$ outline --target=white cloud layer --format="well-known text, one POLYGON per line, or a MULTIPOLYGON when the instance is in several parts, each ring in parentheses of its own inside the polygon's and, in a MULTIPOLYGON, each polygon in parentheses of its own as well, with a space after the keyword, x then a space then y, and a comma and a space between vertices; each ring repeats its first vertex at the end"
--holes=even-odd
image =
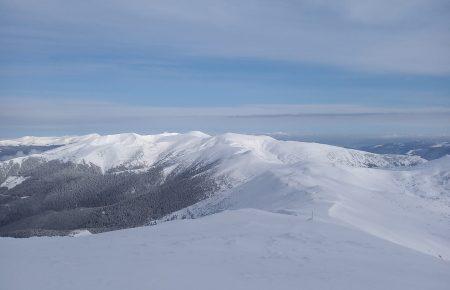
POLYGON ((127 132, 152 133, 167 131, 181 132, 193 130, 199 130, 211 133, 229 132, 258 133, 283 132, 299 134, 330 135, 378 135, 395 134, 418 135, 450 135, 450 109, 445 107, 411 108, 391 108, 350 105, 252 105, 233 107, 166 107, 138 106, 100 102, 89 102, 25 99, 5 99, 0 108, 0 138, 28 135, 48 135, 127 132))

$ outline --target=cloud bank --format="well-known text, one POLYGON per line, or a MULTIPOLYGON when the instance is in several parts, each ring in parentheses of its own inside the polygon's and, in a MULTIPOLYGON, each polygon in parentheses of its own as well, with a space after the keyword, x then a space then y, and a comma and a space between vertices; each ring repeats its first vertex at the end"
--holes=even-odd
POLYGON ((179 132, 199 130, 209 133, 237 132, 263 134, 277 132, 284 132, 294 134, 376 136, 389 134, 412 135, 450 135, 450 109, 442 107, 416 108, 392 108, 349 105, 251 105, 231 107, 165 107, 139 106, 104 102, 68 101, 23 99, 19 100, 10 99, 4 101, 0 109, 0 138, 15 137, 26 135, 48 135, 127 132, 148 133, 157 133, 166 131, 179 132))

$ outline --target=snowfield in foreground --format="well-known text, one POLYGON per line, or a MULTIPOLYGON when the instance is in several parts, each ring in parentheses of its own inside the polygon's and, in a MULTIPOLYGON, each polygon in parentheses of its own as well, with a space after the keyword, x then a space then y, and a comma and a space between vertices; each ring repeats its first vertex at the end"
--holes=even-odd
MULTIPOLYGON (((217 182, 217 189, 205 197, 157 219, 147 219, 149 226, 91 235, 88 227, 70 228, 72 237, 52 237, 21 239, 0 238, 0 289, 291 289, 450 289, 450 155, 429 162, 414 156, 376 154, 315 143, 279 141, 269 137, 233 134, 210 136, 197 131, 185 134, 166 134, 144 136, 136 134, 99 135, 59 138, 26 138, 2 141, 3 146, 54 145, 60 146, 41 153, 0 162, 3 181, 1 215, 13 221, 3 227, 25 227, 40 214, 40 221, 50 229, 52 225, 46 224, 48 209, 40 204, 35 215, 26 215, 36 208, 28 207, 25 212, 19 210, 49 197, 44 194, 26 193, 26 185, 41 182, 39 175, 27 176, 21 167, 30 157, 45 161, 57 160, 96 167, 100 175, 118 175, 160 169, 162 181, 176 177, 186 181, 186 168, 193 168, 197 164, 206 164, 207 177, 199 181, 199 189, 208 181, 217 182), (25 215, 23 219, 13 220, 18 213, 25 215)), ((133 189, 124 193, 125 199, 140 195, 133 189)), ((139 203, 133 203, 125 212, 132 212, 139 203)), ((203 174, 191 170, 190 178, 203 174)), ((60 213, 67 209, 49 208, 55 212, 60 213)), ((96 209, 88 204, 81 211, 96 209)))
POLYGON ((63 237, 18 239, 0 238, 0 284, 2 289, 56 289, 102 289, 106 290, 123 289, 299 289, 413 289, 422 290, 447 289, 450 284, 450 264, 442 260, 374 237, 357 230, 330 222, 316 220, 308 221, 301 217, 251 209, 224 212, 194 220, 177 220, 150 227, 143 227, 75 238, 63 237))

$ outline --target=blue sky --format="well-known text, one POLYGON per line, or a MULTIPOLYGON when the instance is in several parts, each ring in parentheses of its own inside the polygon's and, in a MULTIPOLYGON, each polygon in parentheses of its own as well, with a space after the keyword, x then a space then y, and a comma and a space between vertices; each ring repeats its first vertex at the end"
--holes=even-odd
POLYGON ((273 130, 323 134, 332 133, 336 117, 331 115, 351 112, 361 126, 349 129, 356 134, 367 133, 369 127, 375 134, 450 134, 450 129, 445 124, 450 113, 450 5, 448 1, 431 0, 389 1, 326 1, 322 0, 284 1, 227 1, 223 0, 161 1, 37 1, 3 0, 0 5, 0 100, 3 104, 0 114, 0 137, 51 134, 75 134, 96 131, 102 133, 130 130, 144 133, 157 131, 194 129, 216 131, 264 132, 264 128, 251 127, 248 123, 225 120, 222 108, 234 107, 241 113, 253 114, 251 107, 272 106, 269 114, 315 114, 315 124, 323 124, 311 131, 278 118, 276 128, 269 128, 273 121, 266 121, 268 131, 273 130), (110 118, 98 119, 91 107, 108 112, 107 108, 124 108, 128 115, 118 115, 116 109, 108 111, 116 116, 113 123, 110 118), (197 121, 176 120, 182 111, 169 108, 189 108, 196 113, 197 121), (142 122, 154 118, 155 109, 166 114, 158 126, 142 126, 142 122), (200 116, 216 112, 217 127, 206 127, 200 116), (375 113, 380 117, 361 120, 361 114, 375 113), (135 114, 143 114, 139 120, 133 120, 135 114), (420 120, 412 127, 411 118, 420 120), (313 113, 307 108, 315 105, 313 113), (23 104, 32 104, 31 110, 23 104), (400 122, 399 114, 405 117, 400 122))

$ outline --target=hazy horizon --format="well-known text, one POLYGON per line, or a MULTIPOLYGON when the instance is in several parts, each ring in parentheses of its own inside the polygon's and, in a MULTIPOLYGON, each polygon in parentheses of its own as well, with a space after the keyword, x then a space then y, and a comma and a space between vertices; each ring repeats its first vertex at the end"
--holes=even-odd
POLYGON ((3 1, 0 5, 0 139, 28 135, 55 135, 130 132, 149 133, 198 130, 214 133, 226 132, 257 133, 285 132, 289 134, 355 136, 405 135, 410 136, 438 136, 450 134, 450 8, 445 1, 344 1, 337 3, 325 1, 285 1, 281 3, 266 1, 213 1, 195 0, 188 3, 173 1, 112 1, 89 4, 82 2, 62 3, 54 0, 34 1, 3 1))

